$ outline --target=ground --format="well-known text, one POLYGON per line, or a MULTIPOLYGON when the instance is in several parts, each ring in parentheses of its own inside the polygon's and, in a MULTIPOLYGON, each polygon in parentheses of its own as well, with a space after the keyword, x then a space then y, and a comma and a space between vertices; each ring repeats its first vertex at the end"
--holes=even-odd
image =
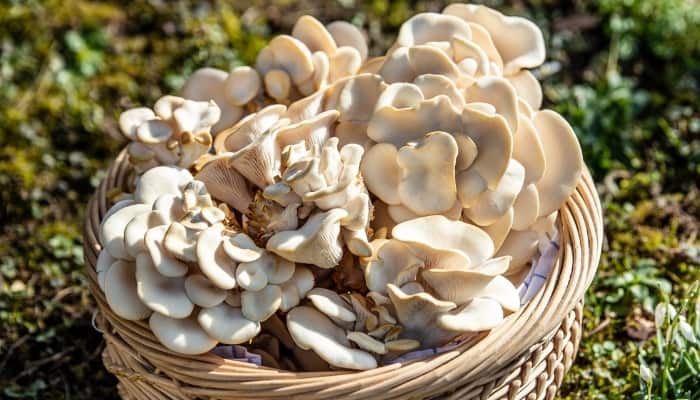
MULTIPOLYGON (((438 11, 445 5, 437 1, 338 0, 270 1, 148 1, 6 0, 0 3, 0 296, 0 398, 116 399, 115 380, 100 365, 101 338, 90 324, 94 304, 85 285, 80 227, 86 202, 121 144, 109 137, 115 130, 118 113, 134 105, 149 105, 160 96, 177 90, 191 71, 205 65, 227 69, 253 61, 257 52, 275 32, 288 32, 296 17, 309 13, 325 21, 344 18, 368 30, 374 55, 386 49, 401 22, 417 11, 438 11)), ((688 294, 691 283, 700 279, 700 189, 700 5, 697 0, 601 0, 560 2, 555 0, 523 1, 486 1, 504 12, 531 17, 542 27, 549 49, 547 65, 537 71, 544 85, 546 106, 561 112, 572 124, 582 144, 585 160, 594 174, 605 210, 606 242, 598 275, 586 298, 584 337, 576 364, 567 377, 560 396, 569 399, 614 399, 640 396, 639 355, 643 354, 655 369, 653 309, 664 298, 678 305, 688 294)), ((700 397, 698 371, 685 381, 692 399, 700 397)))

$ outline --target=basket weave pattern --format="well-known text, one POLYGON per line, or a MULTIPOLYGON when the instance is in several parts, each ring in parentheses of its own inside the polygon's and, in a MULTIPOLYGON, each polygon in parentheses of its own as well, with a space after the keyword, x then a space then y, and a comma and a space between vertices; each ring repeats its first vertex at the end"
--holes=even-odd
POLYGON ((562 224, 559 256, 545 285, 526 306, 511 316, 476 343, 466 343, 452 351, 403 364, 390 365, 367 371, 288 372, 225 359, 214 355, 187 356, 170 352, 158 342, 145 321, 125 321, 112 313, 98 284, 95 266, 100 247, 97 235, 101 218, 109 207, 108 194, 115 189, 124 189, 132 170, 123 151, 111 167, 88 206, 84 228, 85 248, 88 281, 99 308, 96 322, 106 341, 103 359, 106 368, 119 379, 119 392, 123 399, 191 399, 195 398, 240 399, 284 398, 289 399, 498 399, 552 399, 574 359, 581 336, 583 294, 590 284, 598 264, 603 239, 601 207, 590 175, 586 171, 575 192, 560 210, 562 224))

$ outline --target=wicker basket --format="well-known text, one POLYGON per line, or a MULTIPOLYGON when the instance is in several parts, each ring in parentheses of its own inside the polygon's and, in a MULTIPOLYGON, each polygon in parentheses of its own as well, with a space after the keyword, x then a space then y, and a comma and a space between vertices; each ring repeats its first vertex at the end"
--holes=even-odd
POLYGON ((361 372, 338 371, 328 372, 290 372, 224 359, 214 355, 188 356, 173 353, 162 346, 151 332, 146 322, 125 321, 112 313, 97 283, 94 267, 100 249, 97 234, 101 218, 109 207, 107 194, 115 188, 124 188, 131 169, 123 152, 111 167, 88 206, 84 230, 86 262, 90 288, 97 301, 99 312, 96 321, 106 340, 103 361, 107 369, 119 378, 119 392, 124 399, 186 399, 201 398, 232 399, 424 399, 552 399, 574 359, 581 336, 582 298, 594 275, 599 259, 603 237, 601 208, 591 177, 586 171, 576 191, 560 210, 562 224, 560 254, 544 286, 527 305, 470 347, 465 344, 449 352, 403 364, 396 364, 361 372))

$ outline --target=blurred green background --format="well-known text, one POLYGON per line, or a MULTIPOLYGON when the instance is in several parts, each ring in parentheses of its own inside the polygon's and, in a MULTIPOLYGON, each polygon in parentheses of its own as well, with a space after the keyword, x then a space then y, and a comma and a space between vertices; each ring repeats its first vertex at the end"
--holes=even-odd
MULTIPOLYGON (((268 1, 173 1, 159 0, 124 2, 0 0, 0 398, 72 399, 116 398, 115 381, 101 366, 101 339, 91 326, 93 303, 84 281, 81 231, 84 206, 121 144, 110 138, 120 112, 135 105, 150 105, 161 95, 177 91, 191 71, 205 65, 226 69, 253 62, 257 52, 275 32, 289 32, 297 17, 309 13, 324 21, 345 19, 365 28, 371 41, 371 53, 377 55, 388 48, 400 23, 416 12, 442 10, 443 1, 338 0, 268 1)), ((677 304, 686 295, 690 283, 700 278, 700 189, 700 3, 696 0, 663 0, 485 1, 503 12, 531 17, 542 27, 549 49, 547 64, 536 72, 543 82, 547 106, 561 112, 575 128, 604 203, 607 241, 598 276, 586 298, 584 338, 576 365, 567 376, 561 395, 569 399, 625 399, 639 392, 638 355, 649 353, 654 345, 652 308, 664 297, 677 304)))

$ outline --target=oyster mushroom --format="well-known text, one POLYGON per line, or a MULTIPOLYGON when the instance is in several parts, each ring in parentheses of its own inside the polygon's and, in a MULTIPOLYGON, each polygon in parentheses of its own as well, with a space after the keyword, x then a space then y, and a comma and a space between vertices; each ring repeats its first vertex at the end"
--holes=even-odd
POLYGON ((258 291, 254 291, 246 290, 241 293, 241 309, 244 316, 251 321, 263 321, 267 319, 279 309, 282 299, 282 293, 280 287, 275 285, 269 285, 258 291))
POLYGON ((225 302, 213 307, 202 309, 199 313, 197 319, 202 329, 211 337, 219 342, 227 344, 238 344, 245 343, 254 338, 261 331, 261 326, 259 322, 250 320, 245 317, 240 309, 229 306, 225 302))
POLYGON ((178 319, 187 317, 193 312, 194 305, 187 296, 185 289, 185 277, 170 278, 162 275, 155 269, 151 257, 145 253, 140 253, 136 259, 136 269, 135 273, 137 285, 137 292, 140 299, 150 308, 154 311, 168 317, 178 319))
POLYGON ((361 31, 353 24, 343 21, 334 21, 326 26, 326 29, 331 36, 338 47, 342 47, 346 46, 351 47, 357 50, 363 63, 367 59, 368 51, 367 41, 361 31))
POLYGON ((186 169, 173 166, 158 166, 147 171, 139 177, 134 194, 134 198, 137 202, 151 206, 161 195, 170 194, 180 196, 185 185, 194 179, 190 173, 186 169))
POLYGON ((267 243, 266 248, 270 251, 294 262, 312 264, 327 269, 338 265, 342 255, 342 248, 339 240, 340 232, 340 220, 348 216, 347 211, 340 209, 332 209, 332 210, 312 215, 300 229, 292 231, 284 231, 278 232, 271 236, 267 243))
POLYGON ((185 84, 182 91, 184 98, 192 100, 205 102, 214 101, 221 111, 221 118, 212 127, 213 134, 215 134, 235 124, 243 115, 243 109, 232 102, 228 98, 227 81, 229 74, 225 71, 213 68, 206 67, 197 70, 191 75, 185 84))
POLYGON ((491 257, 494 251, 493 243, 488 235, 478 227, 459 221, 450 220, 443 216, 433 215, 407 221, 395 226, 392 231, 393 238, 408 244, 424 258, 429 266, 462 269, 473 265, 477 265, 491 257))
POLYGON ((229 205, 238 211, 243 213, 248 210, 249 205, 253 200, 252 195, 245 179, 240 173, 236 171, 227 159, 219 159, 205 165, 202 170, 196 174, 195 179, 204 182, 211 196, 229 205))
POLYGON ((104 280, 104 291, 106 300, 112 311, 120 317, 129 320, 139 320, 147 318, 152 312, 150 308, 141 301, 137 293, 137 284, 135 274, 136 267, 135 263, 118 260, 112 264, 106 272, 104 280))
POLYGON ((211 281, 201 274, 194 274, 187 277, 184 282, 184 288, 187 295, 191 302, 200 307, 209 308, 216 306, 224 301, 228 295, 227 291, 219 288, 212 284, 211 281))
POLYGON ((419 268, 423 267, 423 261, 412 253, 409 245, 396 240, 388 240, 381 245, 368 263, 364 271, 367 288, 371 291, 379 293, 386 293, 386 285, 390 283, 395 285, 400 286, 407 282, 415 280, 419 268))
POLYGON ((103 219, 100 228, 100 241, 105 250, 113 257, 117 259, 130 260, 134 260, 127 250, 124 238, 125 227, 136 217, 142 214, 146 214, 150 212, 152 206, 145 204, 131 204, 119 209, 112 214, 103 219))
POLYGON ((235 68, 229 73, 224 82, 224 95, 227 101, 236 106, 242 107, 255 98, 261 89, 261 79, 256 70, 247 66, 240 66, 235 68))
POLYGON ((498 325, 503 319, 503 310, 500 304, 494 300, 486 298, 474 298, 469 303, 456 313, 452 313, 444 314, 437 318, 437 324, 440 328, 451 331, 460 332, 478 332, 492 329, 498 325))
POLYGON ((191 355, 202 354, 207 352, 216 346, 217 340, 211 337, 202 329, 193 316, 188 318, 180 319, 170 318, 158 313, 153 313, 149 320, 149 325, 156 338, 167 348, 177 353, 191 355))
POLYGON ((308 292, 306 296, 312 303, 314 307, 333 320, 340 323, 353 322, 356 320, 356 316, 349 304, 344 301, 337 293, 331 290, 322 288, 315 288, 308 292))
POLYGON ((505 214, 512 207, 522 188, 525 176, 525 169, 516 161, 511 158, 505 173, 496 187, 492 190, 486 190, 477 196, 470 207, 464 209, 464 215, 479 225, 489 225, 495 222, 505 214))
POLYGON ((289 332, 297 346, 306 350, 312 350, 328 363, 336 367, 354 370, 365 370, 377 367, 377 360, 369 353, 364 351, 351 348, 344 330, 334 325, 332 321, 321 313, 312 308, 305 306, 300 306, 292 309, 287 315, 287 324, 289 332))
POLYGON ((387 286, 389 297, 396 310, 396 315, 398 320, 403 328, 402 334, 403 338, 419 340, 424 346, 430 347, 441 344, 445 341, 449 339, 450 334, 434 327, 436 321, 439 316, 452 310, 458 307, 454 302, 439 300, 425 292, 409 295, 405 293, 398 287, 389 283, 387 286))
POLYGON ((218 287, 222 289, 231 289, 236 286, 235 273, 236 263, 227 256, 222 244, 223 238, 221 226, 215 225, 202 231, 197 238, 196 251, 196 257, 202 273, 214 283, 218 287))

